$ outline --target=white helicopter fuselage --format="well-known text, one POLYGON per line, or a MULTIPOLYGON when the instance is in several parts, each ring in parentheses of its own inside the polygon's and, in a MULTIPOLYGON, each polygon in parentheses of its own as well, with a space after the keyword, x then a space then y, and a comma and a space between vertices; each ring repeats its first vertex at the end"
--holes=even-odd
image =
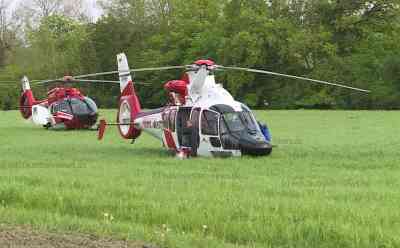
MULTIPOLYGON (((121 136, 126 139, 136 140, 143 131, 148 133, 162 141, 164 146, 178 155, 189 156, 229 156, 252 155, 260 156, 269 155, 272 151, 271 136, 267 126, 258 122, 249 108, 244 104, 235 100, 230 93, 215 81, 214 72, 221 70, 241 71, 282 77, 306 81, 314 83, 345 88, 362 92, 370 91, 355 87, 297 76, 257 69, 217 65, 212 60, 199 60, 190 65, 182 66, 171 66, 152 68, 130 69, 125 53, 117 54, 118 71, 105 72, 85 75, 79 77, 101 76, 119 73, 121 93, 119 101, 119 108, 116 124, 109 124, 118 126, 121 136), (166 83, 164 87, 169 94, 170 102, 166 107, 149 111, 142 111, 140 101, 135 91, 135 87, 130 72, 138 72, 160 70, 170 70, 173 69, 185 69, 185 73, 181 80, 173 80, 166 83)), ((107 123, 103 119, 99 126, 99 140, 103 137, 107 123)))
MULTIPOLYGON (((192 128, 198 130, 199 141, 196 155, 209 157, 214 156, 242 156, 240 149, 225 149, 221 143, 220 131, 220 113, 211 110, 212 106, 224 105, 230 107, 236 112, 240 112, 244 111, 242 103, 235 101, 231 94, 220 84, 215 83, 215 75, 207 75, 202 86, 194 90, 190 84, 188 85, 189 89, 189 94, 184 105, 176 106, 171 105, 161 109, 150 112, 143 112, 143 116, 139 116, 134 121, 136 128, 142 130, 150 135, 159 139, 167 149, 171 150, 176 152, 188 148, 182 141, 180 128, 187 123, 181 123, 181 116, 183 112, 190 115, 187 120, 191 122, 192 128), (208 133, 203 130, 205 125, 202 117, 204 111, 208 111, 216 116, 216 128, 215 133, 208 133)), ((195 81, 196 73, 189 73, 189 77, 191 82, 195 81)))
MULTIPOLYGON (((215 81, 214 72, 214 62, 207 60, 200 60, 188 68, 181 80, 174 80, 167 82, 164 86, 170 97, 170 103, 163 108, 146 111, 142 111, 140 102, 136 93, 125 54, 119 54, 117 58, 120 81, 121 95, 119 102, 119 108, 116 125, 118 126, 121 136, 126 139, 136 140, 143 131, 160 140, 167 149, 182 157, 193 156, 223 157, 238 156, 243 154, 256 155, 269 155, 273 149, 271 143, 263 133, 249 108, 234 99, 231 94, 215 81)), ((104 131, 107 124, 104 119, 99 125, 99 140, 103 137, 104 131)))

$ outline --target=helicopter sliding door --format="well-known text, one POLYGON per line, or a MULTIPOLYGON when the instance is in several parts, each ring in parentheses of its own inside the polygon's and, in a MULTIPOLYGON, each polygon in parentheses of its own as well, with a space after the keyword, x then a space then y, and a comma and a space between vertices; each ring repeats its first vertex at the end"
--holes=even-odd
POLYGON ((220 115, 218 112, 211 110, 206 110, 206 109, 201 112, 200 130, 200 134, 201 140, 199 148, 199 153, 203 155, 208 155, 208 156, 220 154, 223 148, 222 147, 219 135, 219 128, 218 130, 219 124, 220 115))
POLYGON ((178 138, 179 146, 182 147, 191 147, 191 136, 192 128, 188 126, 188 121, 190 120, 190 116, 192 108, 193 107, 180 107, 177 114, 176 121, 176 129, 178 138))

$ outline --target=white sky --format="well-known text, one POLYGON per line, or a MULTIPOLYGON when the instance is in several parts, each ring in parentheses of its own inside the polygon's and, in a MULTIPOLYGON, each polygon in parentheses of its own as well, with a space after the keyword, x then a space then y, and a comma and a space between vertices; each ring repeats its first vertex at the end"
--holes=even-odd
MULTIPOLYGON (((87 9, 89 10, 89 13, 95 20, 101 16, 102 12, 101 8, 100 8, 96 2, 96 0, 84 0, 82 1, 86 2, 87 9)), ((29 2, 33 0, 9 0, 11 3, 11 9, 14 9, 19 4, 25 2, 29 2)))

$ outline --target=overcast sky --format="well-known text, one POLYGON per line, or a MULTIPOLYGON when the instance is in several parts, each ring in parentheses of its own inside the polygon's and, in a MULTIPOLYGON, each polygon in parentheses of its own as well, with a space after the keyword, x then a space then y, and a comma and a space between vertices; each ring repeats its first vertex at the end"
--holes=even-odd
MULTIPOLYGON (((96 19, 101 16, 102 12, 100 8, 96 3, 96 0, 83 0, 86 4, 87 8, 89 11, 91 16, 96 19)), ((16 8, 18 5, 19 4, 23 2, 29 2, 33 0, 11 0, 11 2, 12 8, 16 8)))

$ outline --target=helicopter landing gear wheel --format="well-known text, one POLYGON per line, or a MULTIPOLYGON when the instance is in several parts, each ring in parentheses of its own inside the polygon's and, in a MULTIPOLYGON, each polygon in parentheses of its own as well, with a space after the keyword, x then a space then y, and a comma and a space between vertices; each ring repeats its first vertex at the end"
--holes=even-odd
POLYGON ((47 129, 51 128, 51 126, 52 126, 50 122, 49 122, 45 125, 42 126, 47 129))

